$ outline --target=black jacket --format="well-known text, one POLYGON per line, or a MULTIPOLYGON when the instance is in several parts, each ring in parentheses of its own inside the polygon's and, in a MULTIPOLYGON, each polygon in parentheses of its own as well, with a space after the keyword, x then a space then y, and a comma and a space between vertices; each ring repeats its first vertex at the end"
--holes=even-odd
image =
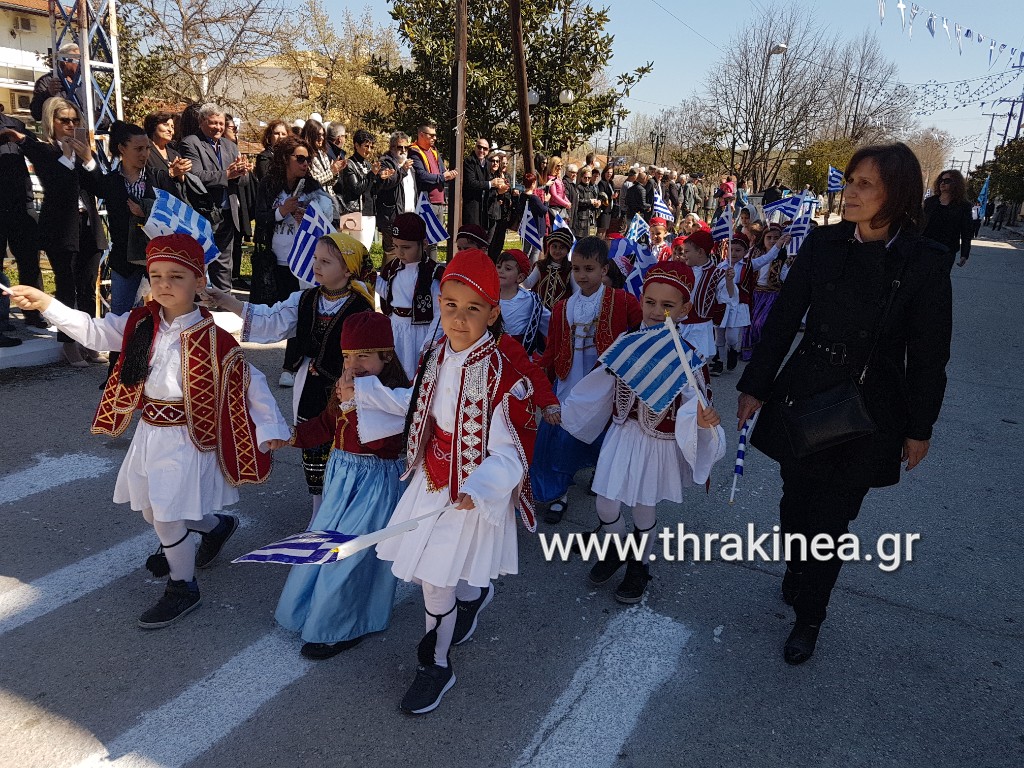
POLYGON ((946 206, 942 205, 937 194, 924 200, 924 221, 923 234, 949 249, 948 264, 951 269, 957 252, 965 259, 969 257, 974 230, 971 204, 967 202, 953 202, 946 206))
POLYGON ((631 221, 636 214, 640 213, 642 217, 647 218, 651 209, 651 206, 647 197, 645 186, 633 183, 627 190, 625 196, 624 206, 627 218, 631 221))
MULTIPOLYGON (((17 211, 21 215, 32 210, 33 194, 30 177, 21 146, 12 141, 0 144, 0 179, 4 179, 0 186, 0 215, 9 215, 17 211)), ((0 112, 0 130, 11 129, 23 134, 28 133, 24 122, 0 112)))
POLYGON ((348 163, 333 188, 339 197, 343 213, 349 213, 358 212, 366 216, 375 216, 375 210, 374 199, 379 188, 380 180, 378 176, 373 173, 371 163, 356 152, 348 158, 348 163))
POLYGON ((405 210, 407 202, 404 181, 407 176, 411 176, 413 180, 414 197, 413 207, 419 194, 415 191, 415 174, 413 169, 401 170, 397 159, 390 152, 383 155, 380 160, 382 170, 389 169, 395 172, 390 177, 379 182, 374 203, 376 212, 376 228, 382 232, 387 231, 399 210, 405 210))
POLYGON ((481 226, 486 229, 489 223, 486 216, 491 179, 487 163, 481 165, 475 157, 471 156, 466 159, 463 168, 463 206, 462 221, 463 225, 471 224, 481 226))
POLYGON ((855 224, 844 222, 814 230, 804 243, 762 330, 762 337, 736 388, 761 400, 801 399, 824 390, 861 371, 892 283, 906 264, 889 318, 882 331, 863 388, 864 399, 879 431, 801 460, 793 457, 781 425, 765 418, 758 421, 751 443, 787 467, 844 485, 882 487, 899 482, 903 438, 929 440, 944 397, 952 327, 952 295, 945 250, 933 241, 911 233, 901 233, 888 251, 883 242, 857 243, 853 237, 855 224), (796 336, 805 311, 807 316, 805 337, 776 378, 796 336), (814 343, 828 345, 830 354, 813 350, 814 343))

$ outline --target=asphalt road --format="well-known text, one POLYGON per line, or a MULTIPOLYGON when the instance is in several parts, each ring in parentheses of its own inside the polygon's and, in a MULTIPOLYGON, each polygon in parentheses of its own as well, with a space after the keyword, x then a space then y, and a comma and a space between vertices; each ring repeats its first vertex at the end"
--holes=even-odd
MULTIPOLYGON (((1020 321, 1024 254, 1005 241, 980 240, 967 269, 954 268, 955 338, 946 401, 927 460, 897 487, 870 493, 854 529, 870 547, 882 532, 920 533, 912 562, 886 574, 876 561, 845 566, 814 658, 800 668, 787 667, 780 652, 792 619, 780 597, 781 563, 706 562, 657 563, 645 603, 627 609, 585 580, 587 563, 544 562, 537 537, 520 532, 520 575, 503 578, 473 640, 452 652, 458 682, 435 713, 415 719, 400 714, 397 704, 411 680, 423 621, 418 591, 403 589, 390 629, 331 661, 312 663, 299 657, 299 639, 274 626, 273 611, 287 571, 278 565, 229 565, 230 558, 305 527, 310 513, 297 451, 279 453, 268 484, 243 488, 237 511, 244 523, 214 567, 199 573, 204 605, 170 629, 143 633, 134 622, 163 589, 141 566, 156 540, 141 516, 111 503, 113 480, 129 441, 88 435, 103 372, 57 366, 0 372, 0 527, 0 767, 20 768, 107 765, 146 767, 304 766, 725 766, 1018 767, 1023 765, 1024 611, 1019 526, 1024 365, 1020 321)), ((736 505, 727 505, 736 438, 731 431, 729 453, 714 472, 711 492, 659 510, 660 523, 699 533, 743 532, 750 521, 765 532, 776 522, 780 483, 773 463, 751 450, 736 505)), ((593 528, 593 498, 577 487, 561 532, 593 528)), ((276 382, 281 346, 251 348, 249 358, 276 382)), ((724 415, 735 412, 735 373, 716 380, 716 404, 724 415)), ((273 387, 284 410, 291 393, 273 387)))

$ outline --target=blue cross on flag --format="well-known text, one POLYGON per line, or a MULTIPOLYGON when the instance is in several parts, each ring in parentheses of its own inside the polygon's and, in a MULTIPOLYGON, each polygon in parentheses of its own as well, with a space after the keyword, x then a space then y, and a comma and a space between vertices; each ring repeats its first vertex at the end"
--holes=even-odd
POLYGON ((338 560, 339 546, 353 540, 356 536, 333 531, 306 531, 286 538, 255 550, 232 561, 236 563, 245 562, 275 563, 279 564, 298 565, 326 564, 338 560))
POLYGON ((449 234, 443 224, 437 216, 429 202, 426 192, 421 192, 418 199, 417 208, 417 212, 426 224, 427 242, 433 245, 445 241, 449 239, 449 234))
POLYGON ((783 230, 791 235, 792 239, 787 249, 787 253, 794 255, 798 252, 811 228, 812 206, 806 205, 802 210, 798 217, 789 225, 783 230))
POLYGON ((543 244, 538 222, 533 213, 528 202, 524 207, 524 213, 518 231, 520 237, 524 244, 528 244, 539 250, 543 250, 543 244))
POLYGON ((207 265, 220 254, 215 244, 211 222, 181 200, 162 189, 154 189, 155 199, 150 215, 143 227, 144 233, 150 238, 177 233, 186 234, 195 238, 204 251, 204 261, 207 265))
POLYGON ((780 213, 783 219, 795 219, 800 212, 804 199, 802 194, 795 194, 767 204, 763 206, 763 211, 766 218, 776 213, 780 213))
POLYGON ((827 192, 832 193, 843 191, 845 184, 843 174, 840 170, 828 165, 827 192))
POLYGON ((711 230, 712 237, 716 242, 722 240, 731 238, 733 228, 732 207, 727 205, 724 210, 722 215, 713 222, 711 230))
POLYGON ((636 242, 641 238, 650 234, 650 228, 648 224, 638 212, 634 216, 624 237, 631 242, 636 242))
POLYGON ((307 204, 304 216, 297 229, 288 257, 289 270, 299 279, 310 284, 317 284, 314 278, 313 267, 314 253, 316 245, 320 238, 335 231, 331 222, 320 210, 315 204, 307 204))
POLYGON ((653 215, 662 217, 667 221, 674 222, 675 218, 670 209, 665 202, 657 185, 655 185, 653 192, 653 215))

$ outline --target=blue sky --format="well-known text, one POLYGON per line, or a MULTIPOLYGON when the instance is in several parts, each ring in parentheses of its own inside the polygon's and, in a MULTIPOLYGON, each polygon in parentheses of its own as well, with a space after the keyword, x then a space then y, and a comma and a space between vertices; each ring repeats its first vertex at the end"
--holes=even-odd
MULTIPOLYGON (((885 23, 879 24, 878 0, 822 0, 804 5, 813 13, 820 14, 833 30, 838 30, 843 37, 857 37, 865 27, 876 31, 884 54, 897 63, 901 81, 918 91, 929 81, 943 83, 979 78, 1006 70, 1011 46, 1024 51, 1024 20, 1019 0, 991 0, 983 3, 946 0, 919 3, 923 10, 914 20, 912 39, 902 30, 897 0, 885 0, 885 23), (965 41, 963 55, 959 55, 955 39, 951 47, 941 26, 941 16, 947 16, 951 35, 955 33, 955 23, 984 36, 984 42, 965 41), (994 66, 989 70, 989 39, 1008 46, 994 66), (929 11, 940 17, 934 39, 926 29, 929 11)), ((631 111, 656 113, 665 105, 673 105, 696 89, 731 37, 751 15, 760 15, 770 0, 611 0, 604 3, 610 10, 610 31, 615 35, 614 56, 608 70, 612 74, 630 70, 653 58, 655 71, 634 89, 626 105, 631 111), (650 41, 660 35, 682 44, 658 45, 652 55, 650 41)), ((985 99, 984 109, 977 103, 954 110, 948 109, 918 118, 924 126, 934 125, 967 142, 953 153, 965 160, 972 144, 971 137, 981 134, 975 143, 983 149, 991 118, 981 113, 1006 113, 1010 104, 993 105, 989 102, 1000 97, 1019 98, 1024 87, 1024 74, 985 99)), ((372 0, 363 3, 380 23, 391 23, 386 0, 372 0)), ((994 120, 993 147, 1006 125, 1006 117, 994 120)), ((341 6, 341 0, 325 0, 328 10, 341 6)), ((908 22, 911 3, 904 0, 908 22)), ((348 6, 356 10, 358 0, 348 6)))

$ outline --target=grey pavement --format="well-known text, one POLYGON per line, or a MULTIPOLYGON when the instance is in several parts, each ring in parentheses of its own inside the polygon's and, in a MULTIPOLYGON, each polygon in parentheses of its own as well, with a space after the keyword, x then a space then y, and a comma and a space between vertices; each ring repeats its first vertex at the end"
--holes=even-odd
MULTIPOLYGON (((503 577, 473 639, 451 654, 458 681, 436 712, 416 719, 403 716, 396 706, 412 678, 423 618, 417 591, 402 589, 391 628, 332 660, 310 664, 300 658, 298 639, 275 627, 272 613, 288 570, 276 565, 229 565, 230 558, 304 528, 310 512, 297 451, 279 452, 268 484, 243 488, 237 509, 244 523, 214 567, 199 573, 204 605, 170 629, 143 633, 134 620, 162 591, 141 565, 155 539, 143 539, 137 559, 113 558, 149 530, 139 515, 110 502, 115 474, 129 441, 88 435, 104 370, 74 370, 62 364, 0 371, 0 527, 0 768, 61 768, 78 765, 163 766, 576 766, 852 766, 1016 768, 1024 764, 1024 625, 1019 526, 1024 365, 1019 315, 1024 279, 1024 253, 1006 240, 985 240, 986 229, 967 268, 954 268, 955 334, 946 401, 927 460, 894 488, 871 491, 854 528, 867 552, 882 532, 919 532, 912 562, 886 574, 874 562, 845 565, 814 658, 798 668, 787 667, 780 652, 792 619, 779 594, 783 566, 778 563, 703 562, 659 563, 644 605, 628 609, 613 601, 610 587, 590 587, 583 561, 544 562, 536 536, 520 531, 520 575, 503 577)), ((710 494, 694 491, 683 505, 662 505, 659 522, 697 532, 742 532, 750 521, 766 532, 776 521, 781 485, 773 463, 751 450, 735 506, 727 503, 736 437, 730 429, 727 458, 715 468, 710 494)), ((594 526, 593 502, 582 474, 560 532, 585 531, 594 526)), ((292 392, 275 387, 284 345, 249 348, 250 359, 266 373, 284 410, 292 392)), ((715 380, 716 406, 731 424, 736 400, 736 372, 715 380)))

